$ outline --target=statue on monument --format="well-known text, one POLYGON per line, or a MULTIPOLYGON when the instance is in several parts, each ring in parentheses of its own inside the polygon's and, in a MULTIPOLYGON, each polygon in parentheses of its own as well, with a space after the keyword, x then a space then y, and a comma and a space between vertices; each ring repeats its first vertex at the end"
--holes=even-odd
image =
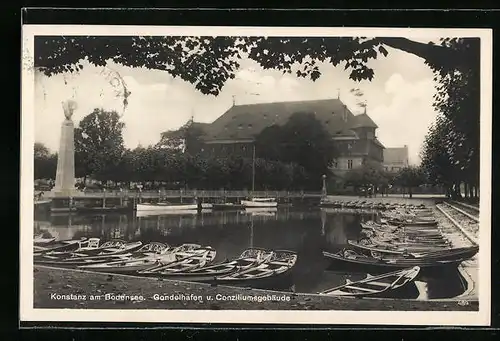
POLYGON ((62 102, 63 110, 64 110, 64 114, 67 120, 71 120, 74 110, 76 110, 77 106, 77 103, 73 100, 69 100, 62 102))

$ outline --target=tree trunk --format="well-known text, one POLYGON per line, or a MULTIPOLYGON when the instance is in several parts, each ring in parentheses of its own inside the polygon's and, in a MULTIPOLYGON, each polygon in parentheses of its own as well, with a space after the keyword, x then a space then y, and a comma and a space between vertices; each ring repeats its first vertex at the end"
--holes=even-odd
POLYGON ((469 185, 469 198, 472 198, 470 199, 474 198, 474 187, 473 185, 469 185))
POLYGON ((467 198, 468 198, 468 188, 469 190, 468 184, 466 181, 464 184, 464 197, 467 198))
POLYGON ((413 192, 412 191, 412 187, 409 187, 408 190, 409 198, 412 199, 413 192))

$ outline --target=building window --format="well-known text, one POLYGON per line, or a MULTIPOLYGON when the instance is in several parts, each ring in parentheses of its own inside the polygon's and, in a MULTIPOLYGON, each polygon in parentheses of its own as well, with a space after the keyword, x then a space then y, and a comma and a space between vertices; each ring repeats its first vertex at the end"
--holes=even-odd
POLYGON ((347 167, 348 169, 352 169, 353 167, 353 160, 348 159, 350 160, 347 161, 347 167))

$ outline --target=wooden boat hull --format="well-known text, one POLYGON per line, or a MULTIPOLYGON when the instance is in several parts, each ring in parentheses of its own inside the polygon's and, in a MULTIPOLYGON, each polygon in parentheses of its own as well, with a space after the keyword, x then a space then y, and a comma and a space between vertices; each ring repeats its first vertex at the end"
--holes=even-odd
POLYGON ((179 280, 200 282, 209 281, 216 278, 233 274, 239 271, 241 271, 263 263, 270 259, 272 253, 267 250, 259 248, 251 248, 244 251, 239 258, 229 261, 223 262, 218 264, 205 266, 188 272, 174 272, 170 273, 166 272, 162 272, 162 277, 179 280))
POLYGON ((393 220, 389 219, 387 222, 392 224, 408 226, 436 226, 438 225, 437 221, 424 221, 426 220, 418 221, 410 221, 412 222, 393 220))
POLYGON ((51 243, 55 242, 56 238, 54 237, 45 238, 41 237, 36 238, 36 236, 33 241, 34 245, 47 245, 51 243))
POLYGON ((207 283, 215 285, 233 286, 242 287, 249 287, 257 289, 282 290, 289 289, 293 284, 293 268, 291 268, 285 272, 260 278, 250 279, 236 279, 228 277, 208 278, 200 280, 199 282, 207 283))
POLYGON ((133 274, 140 271, 150 268, 158 264, 162 257, 158 256, 156 257, 146 257, 134 259, 127 258, 122 261, 118 261, 109 263, 95 263, 91 265, 87 265, 79 266, 79 268, 92 271, 105 272, 125 274, 133 274))
POLYGON ((85 239, 80 240, 74 240, 62 241, 49 244, 45 246, 40 246, 34 245, 33 251, 35 256, 39 256, 45 253, 54 252, 62 252, 75 251, 80 247, 80 243, 85 241, 85 239))
POLYGON ((246 207, 253 208, 260 208, 277 207, 277 202, 273 201, 258 201, 246 200, 242 200, 241 203, 242 206, 246 208, 246 207))
POLYGON ((258 265, 229 275, 212 278, 202 281, 206 283, 231 286, 242 286, 263 289, 283 290, 288 289, 293 285, 293 270, 297 260, 297 254, 294 252, 286 250, 281 250, 279 251, 275 251, 277 255, 281 254, 283 256, 279 256, 273 259, 272 258, 258 265))
POLYGON ((412 268, 400 270, 375 276, 368 275, 365 279, 359 281, 351 282, 350 281, 343 285, 332 288, 319 293, 324 295, 335 296, 364 297, 389 297, 398 296, 398 292, 403 291, 403 289, 414 281, 417 277, 421 269, 417 266, 412 268))
POLYGON ((93 271, 101 271, 117 273, 132 273, 155 265, 160 260, 164 261, 168 259, 175 260, 175 255, 174 253, 177 248, 170 247, 165 244, 156 242, 152 242, 145 245, 136 251, 128 254, 118 256, 118 260, 113 259, 117 256, 114 255, 111 262, 96 262, 89 264, 81 265, 77 266, 82 269, 93 271))
MULTIPOLYGON (((156 212, 167 211, 171 211, 192 210, 196 210, 199 208, 197 204, 179 204, 175 205, 143 204, 137 204, 136 206, 136 210, 139 211, 152 211, 156 212)), ((212 204, 206 203, 202 203, 201 206, 202 209, 208 209, 212 208, 212 204)))
POLYGON ((375 272, 380 273, 380 272, 406 268, 418 266, 423 270, 432 270, 447 267, 456 267, 465 260, 461 258, 439 261, 441 260, 410 259, 401 259, 391 262, 370 257, 365 257, 354 259, 345 258, 335 253, 323 252, 323 255, 330 260, 329 269, 340 269, 347 268, 351 270, 356 267, 362 269, 366 272, 375 272))
POLYGON ((240 204, 213 204, 212 207, 213 210, 239 210, 244 208, 244 206, 240 204))
POLYGON ((129 207, 124 206, 122 207, 78 207, 74 210, 78 213, 98 213, 117 212, 127 212, 133 210, 129 207))
POLYGON ((459 248, 453 248, 432 250, 432 249, 417 251, 397 249, 393 248, 370 246, 362 245, 353 241, 348 241, 348 244, 355 249, 368 255, 372 255, 372 251, 378 253, 399 256, 414 259, 450 260, 462 258, 465 260, 473 257, 479 250, 478 246, 459 248))
POLYGON ((142 242, 132 242, 134 243, 129 243, 122 248, 117 249, 112 247, 105 248, 98 248, 90 250, 62 253, 53 257, 52 259, 50 255, 43 255, 37 259, 35 259, 35 262, 41 264, 49 264, 80 265, 91 264, 103 262, 109 262, 115 260, 119 260, 131 256, 131 252, 139 248, 142 244, 142 242))
POLYGON ((176 259, 173 261, 163 262, 138 272, 141 276, 164 277, 175 276, 175 274, 199 269, 204 267, 211 263, 215 259, 216 251, 210 247, 200 247, 200 248, 193 250, 182 256, 176 255, 176 259))

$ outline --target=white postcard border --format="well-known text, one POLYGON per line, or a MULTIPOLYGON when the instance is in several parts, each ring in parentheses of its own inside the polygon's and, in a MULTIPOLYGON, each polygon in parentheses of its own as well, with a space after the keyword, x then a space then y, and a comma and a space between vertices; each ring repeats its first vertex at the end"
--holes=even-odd
POLYGON ((179 323, 200 323, 321 324, 409 325, 448 326, 486 326, 490 324, 491 288, 491 196, 492 90, 492 31, 488 29, 397 28, 373 28, 365 27, 349 28, 275 27, 223 27, 183 26, 124 26, 90 25, 23 25, 22 112, 21 142, 20 235, 20 321, 134 322, 179 323), (480 213, 479 290, 479 312, 435 311, 295 311, 271 310, 162 310, 158 309, 124 310, 61 309, 33 309, 33 298, 34 294, 33 277, 33 194, 34 97, 33 46, 35 35, 150 35, 215 36, 219 35, 280 36, 400 36, 417 39, 432 39, 438 36, 481 37, 481 92, 480 197, 481 209, 480 213))

